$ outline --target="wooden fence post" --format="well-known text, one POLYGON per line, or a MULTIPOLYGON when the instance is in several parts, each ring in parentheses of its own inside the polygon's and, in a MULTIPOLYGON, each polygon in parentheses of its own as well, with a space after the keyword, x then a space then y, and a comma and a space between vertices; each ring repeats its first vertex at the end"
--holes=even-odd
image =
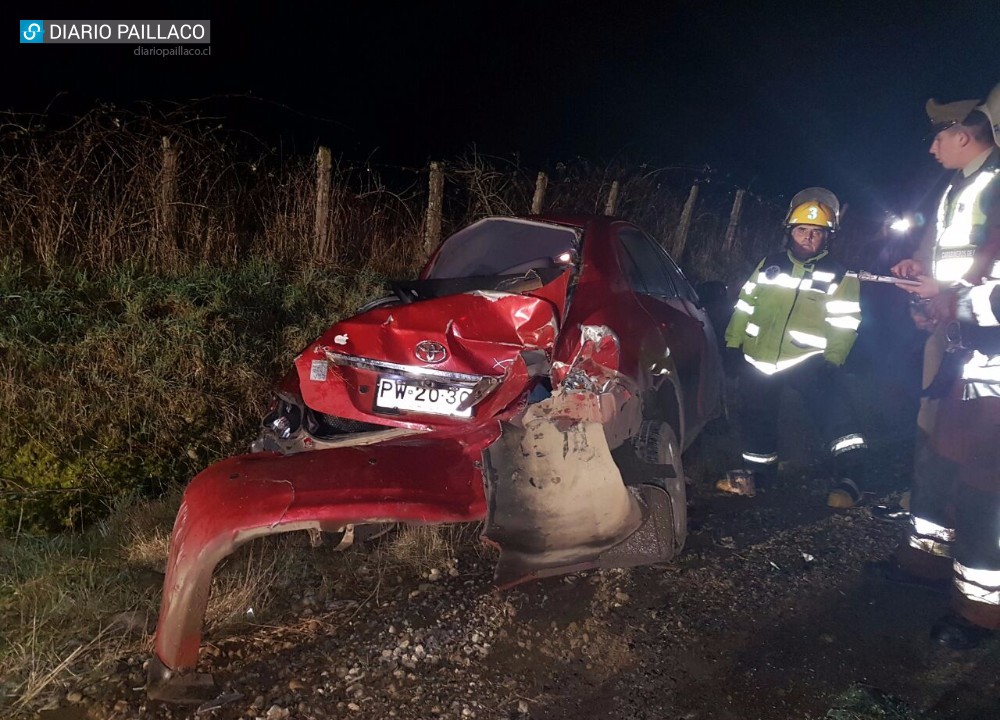
POLYGON ((616 212, 619 193, 619 183, 617 180, 612 182, 604 212, 605 216, 613 216, 616 212))
POLYGON ((430 163, 429 182, 429 193, 426 217, 424 245, 425 256, 429 257, 436 248, 440 240, 442 219, 444 175, 439 162, 434 161, 430 163))
POLYGON ((726 254, 731 251, 735 237, 745 193, 745 189, 738 189, 736 193, 724 239, 723 250, 726 254))
POLYGON ((316 200, 313 257, 320 258, 329 255, 332 260, 333 247, 328 247, 332 165, 330 149, 324 146, 319 146, 316 158, 316 200))
POLYGON ((164 136, 162 140, 161 193, 161 219, 163 236, 172 250, 178 249, 179 245, 178 239, 177 190, 177 176, 178 156, 177 149, 172 146, 168 137, 164 136))
POLYGON ((536 179, 536 184, 531 206, 531 214, 535 215, 540 214, 542 207, 545 193, 547 188, 548 178, 545 172, 539 172, 536 179))
POLYGON ((686 244, 694 208, 697 200, 699 185, 696 183, 691 186, 688 197, 684 205, 679 223, 675 231, 673 242, 673 250, 672 254, 677 263, 681 263, 686 244))

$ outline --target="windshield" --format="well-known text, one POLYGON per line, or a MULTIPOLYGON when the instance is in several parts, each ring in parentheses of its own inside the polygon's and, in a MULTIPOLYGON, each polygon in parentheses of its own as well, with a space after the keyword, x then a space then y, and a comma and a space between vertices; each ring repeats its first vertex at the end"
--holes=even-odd
POLYGON ((511 274, 573 264, 578 250, 576 232, 570 228, 514 218, 486 218, 462 230, 445 240, 437 257, 426 276, 427 280, 511 274))

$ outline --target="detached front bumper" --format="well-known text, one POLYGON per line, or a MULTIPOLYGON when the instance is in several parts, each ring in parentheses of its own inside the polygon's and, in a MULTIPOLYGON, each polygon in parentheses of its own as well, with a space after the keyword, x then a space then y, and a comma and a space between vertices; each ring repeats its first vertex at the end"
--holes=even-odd
POLYGON ((173 530, 147 690, 150 698, 181 700, 167 685, 184 683, 180 676, 194 670, 197 663, 203 620, 209 596, 212 574, 218 562, 252 538, 304 529, 337 530, 351 524, 394 522, 439 524, 481 520, 486 515, 480 459, 483 448, 498 437, 499 426, 481 427, 460 437, 407 438, 370 446, 344 448, 289 455, 261 453, 225 459, 197 475, 186 490, 173 530))

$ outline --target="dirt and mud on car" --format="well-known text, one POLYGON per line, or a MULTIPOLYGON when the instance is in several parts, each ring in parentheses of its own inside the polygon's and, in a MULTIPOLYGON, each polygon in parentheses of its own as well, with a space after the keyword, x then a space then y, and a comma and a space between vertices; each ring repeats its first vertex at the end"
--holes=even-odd
MULTIPOLYGON (((393 295, 376 301, 331 328, 301 352, 279 387, 251 453, 218 462, 195 477, 186 491, 173 530, 147 690, 153 699, 198 700, 211 680, 195 672, 213 569, 239 546, 256 537, 304 529, 350 534, 389 523, 455 523, 485 520, 483 539, 500 549, 496 583, 505 587, 533 578, 597 567, 623 567, 670 560, 682 549, 686 535, 685 482, 681 455, 721 405, 721 373, 715 335, 701 299, 659 243, 630 223, 609 217, 554 216, 486 218, 446 239, 415 281, 393 283, 393 295)), ((705 294, 725 292, 715 283, 705 294)))

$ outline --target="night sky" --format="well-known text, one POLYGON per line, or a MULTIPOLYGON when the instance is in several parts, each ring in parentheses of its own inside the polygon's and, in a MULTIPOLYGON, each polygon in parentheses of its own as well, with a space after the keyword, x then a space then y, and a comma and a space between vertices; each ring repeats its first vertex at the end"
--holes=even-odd
POLYGON ((305 150, 320 140, 345 157, 420 166, 430 158, 451 158, 471 149, 540 166, 580 156, 599 163, 620 159, 657 166, 709 166, 728 181, 769 196, 789 196, 806 185, 825 184, 854 205, 898 211, 916 205, 939 187, 944 174, 927 153, 924 101, 983 97, 1000 78, 1000 0, 878 2, 583 2, 388 2, 343 0, 329 3, 275 3, 265 12, 244 3, 200 3, 197 10, 175 3, 138 10, 102 3, 62 5, 35 3, 8 11, 11 43, 4 46, 7 79, 0 107, 18 111, 73 110, 97 99, 119 103, 226 96, 212 107, 225 109, 230 125, 293 135, 305 150), (135 58, 131 46, 37 46, 14 43, 14 13, 30 19, 211 19, 212 57, 135 58))

